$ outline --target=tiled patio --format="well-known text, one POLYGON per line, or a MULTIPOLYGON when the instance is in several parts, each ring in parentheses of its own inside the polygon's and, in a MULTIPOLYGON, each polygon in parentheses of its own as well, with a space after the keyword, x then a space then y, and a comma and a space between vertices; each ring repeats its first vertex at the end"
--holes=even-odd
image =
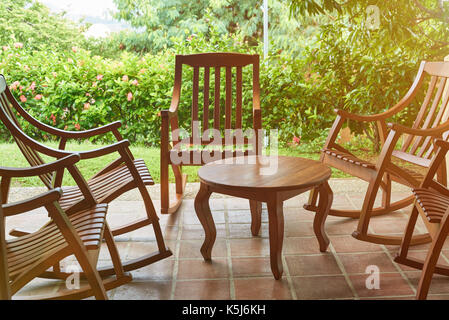
MULTIPOLYGON (((174 256, 131 273, 134 279, 131 283, 109 292, 110 299, 306 299, 413 299, 420 272, 392 262, 398 247, 369 244, 355 240, 350 235, 355 229, 357 221, 329 216, 326 229, 332 241, 328 252, 321 254, 312 229, 313 214, 301 208, 308 196, 304 194, 286 202, 284 207, 285 225, 285 236, 283 253, 284 275, 281 281, 274 280, 269 265, 268 217, 264 206, 261 234, 258 238, 251 235, 249 205, 247 200, 232 198, 211 198, 211 207, 217 228, 217 239, 212 253, 213 263, 204 262, 199 252, 204 233, 194 211, 193 199, 186 199, 178 213, 170 216, 162 216, 160 220, 167 244, 173 250, 174 256), (367 290, 365 283, 367 278, 366 267, 376 265, 380 270, 380 290, 367 290)), ((126 235, 116 238, 122 259, 129 259, 154 250, 156 246, 150 226, 126 235)), ((402 234, 410 211, 406 209, 386 217, 375 217, 370 231, 378 233, 402 234)), ((132 199, 114 202, 110 205, 109 218, 111 227, 143 213, 142 203, 132 199)), ((46 221, 47 217, 42 211, 11 218, 7 222, 8 228, 19 227, 28 229, 46 221)), ((334 208, 355 208, 361 204, 363 192, 336 191, 334 198, 334 208)), ((65 284, 59 281, 35 280, 16 296, 22 296, 56 290, 65 284)), ((435 275, 430 291, 429 299, 449 299, 449 279, 435 275)), ((412 248, 414 256, 424 257, 426 245, 412 248)), ((449 245, 440 262, 449 264, 449 245)), ((108 253, 100 256, 100 263, 107 263, 108 253)), ((394 197, 404 196, 404 191, 395 191, 394 197)))

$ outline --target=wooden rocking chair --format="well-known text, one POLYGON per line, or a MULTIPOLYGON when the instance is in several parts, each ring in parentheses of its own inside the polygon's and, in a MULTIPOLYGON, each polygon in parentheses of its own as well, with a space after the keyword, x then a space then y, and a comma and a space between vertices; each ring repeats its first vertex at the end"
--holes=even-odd
MULTIPOLYGON (((161 131, 161 213, 168 214, 176 212, 182 202, 187 176, 182 174, 182 166, 203 165, 205 157, 209 159, 219 155, 220 159, 257 153, 260 151, 260 143, 258 133, 262 128, 260 103, 259 66, 259 56, 233 53, 202 53, 204 54, 182 55, 176 55, 174 87, 173 96, 170 109, 161 111, 162 122, 161 131), (235 139, 225 139, 224 129, 242 129, 243 99, 243 68, 252 64, 253 116, 253 128, 256 134, 253 141, 257 141, 251 150, 245 149, 249 144, 249 139, 245 138, 240 143, 235 139), (181 97, 182 75, 184 64, 193 68, 193 89, 191 115, 190 150, 181 150, 181 143, 178 132, 179 124, 178 109, 181 97), (169 166, 173 168, 176 186, 176 201, 170 204, 169 193, 169 166), (222 67, 226 72, 225 95, 225 109, 223 114, 221 110, 220 99, 221 89, 220 82, 222 67), (210 104, 210 91, 211 69, 214 70, 214 100, 213 115, 209 108, 210 104), (225 147, 233 147, 232 151, 205 150, 201 148, 212 143, 225 147), (220 138, 216 137, 212 139, 209 134, 213 119, 213 129, 220 131, 220 138), (233 117, 233 70, 235 70, 235 114, 233 117), (203 90, 203 109, 201 113, 198 105, 200 89, 203 90), (178 156, 188 161, 172 162, 172 156, 177 156, 183 153, 185 157, 178 156), (203 69, 204 79, 202 88, 200 86, 200 73, 203 69), (199 125, 195 126, 200 120, 202 115, 202 131, 198 134, 199 125), (170 140, 170 126, 172 136, 170 140), (199 163, 193 159, 200 159, 199 163)), ((250 201, 250 206, 253 214, 260 215, 262 204, 250 201)))
POLYGON ((419 188, 413 190, 415 201, 414 205, 399 252, 395 259, 396 262, 402 264, 415 268, 423 270, 417 292, 416 298, 421 300, 426 299, 430 286, 433 273, 449 276, 449 267, 440 265, 436 265, 444 244, 449 234, 449 189, 434 179, 435 175, 449 150, 449 143, 443 140, 438 139, 435 143, 439 148, 437 154, 433 160, 429 170, 425 178, 419 188), (408 255, 412 237, 416 224, 418 216, 421 216, 424 223, 432 238, 432 243, 430 247, 425 261, 410 257, 408 255))
MULTIPOLYGON (((449 62, 422 62, 415 80, 409 91, 399 103, 390 109, 380 114, 364 116, 352 114, 343 110, 336 110, 337 117, 330 132, 322 152, 321 161, 327 164, 368 182, 369 184, 361 210, 339 210, 331 209, 329 214, 342 217, 359 218, 359 224, 353 236, 359 240, 381 244, 399 245, 401 241, 400 237, 373 234, 369 233, 368 227, 372 216, 387 214, 410 205, 413 201, 413 195, 395 202, 391 202, 391 183, 394 181, 413 188, 418 188, 423 178, 423 174, 408 167, 398 164, 399 161, 408 166, 412 165, 423 168, 429 168, 435 149, 432 143, 433 138, 446 138, 449 127, 448 119, 449 115, 449 92, 445 90, 449 75, 449 62), (372 122, 377 124, 383 145, 381 153, 375 164, 360 159, 336 142, 340 130, 347 119, 365 123, 372 122), (412 102, 425 80, 426 74, 430 76, 427 92, 412 129, 398 124, 387 124, 386 120, 400 112, 412 102), (382 206, 374 209, 374 203, 380 187, 383 191, 382 206), (401 149, 395 149, 400 137, 404 137, 401 149)), ((446 185, 446 165, 443 161, 437 172, 438 180, 442 185, 446 185)), ((305 208, 316 212, 317 192, 313 191, 310 196, 309 201, 305 208)), ((418 244, 430 241, 430 237, 426 234, 412 238, 412 244, 418 244)))
MULTIPOLYGON (((58 202, 61 198, 62 190, 58 188, 36 197, 16 203, 0 205, 0 299, 11 299, 14 294, 35 278, 39 276, 49 268, 57 265, 60 261, 69 256, 74 255, 83 270, 83 274, 87 279, 89 286, 83 286, 77 289, 67 289, 58 291, 55 295, 32 297, 38 299, 79 299, 94 296, 98 299, 107 299, 106 291, 131 281, 131 276, 124 273, 114 240, 106 222, 107 204, 98 204, 87 210, 75 213, 69 216, 62 209, 58 202), (23 213, 39 208, 45 206, 52 220, 48 225, 36 232, 10 240, 5 239, 5 218, 23 213), (105 238, 114 266, 116 276, 103 281, 96 268, 101 242, 105 238)), ((0 196, 5 203, 11 179, 21 177, 28 177, 45 174, 71 166, 80 159, 78 155, 72 154, 53 163, 29 168, 6 168, 0 167, 1 187, 0 196)))
MULTIPOLYGON (((146 216, 143 218, 112 230, 114 236, 123 234, 151 224, 154 231, 158 247, 158 251, 143 256, 123 263, 124 271, 130 271, 147 265, 173 255, 171 251, 166 248, 156 212, 146 186, 155 184, 143 160, 135 160, 129 148, 129 141, 122 138, 118 130, 121 123, 117 122, 98 128, 80 132, 63 131, 49 126, 37 120, 21 107, 8 88, 4 76, 0 75, 0 119, 9 131, 27 160, 33 167, 45 164, 39 153, 59 159, 75 152, 64 150, 68 139, 83 139, 112 132, 119 142, 94 150, 82 152, 76 152, 82 159, 91 159, 118 152, 119 157, 87 181, 75 165, 68 170, 78 186, 63 188, 64 192, 59 202, 63 210, 69 215, 91 207, 98 203, 109 203, 127 191, 138 188, 145 204, 146 216), (48 147, 36 141, 24 133, 17 118, 16 114, 35 127, 50 134, 60 137, 59 150, 48 147)), ((63 169, 52 174, 48 173, 38 175, 46 187, 50 189, 61 187, 64 173, 63 169)), ((99 270, 102 276, 114 275, 114 268, 110 266, 99 270)), ((56 267, 54 274, 47 274, 48 277, 63 277, 68 275, 56 267)), ((23 236, 28 232, 14 230, 10 234, 14 236, 23 236)))

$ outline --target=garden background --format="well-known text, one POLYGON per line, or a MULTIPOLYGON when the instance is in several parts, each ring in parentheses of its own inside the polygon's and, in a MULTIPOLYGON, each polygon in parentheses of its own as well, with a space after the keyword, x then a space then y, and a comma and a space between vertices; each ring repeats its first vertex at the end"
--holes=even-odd
MULTIPOLYGON (((54 14, 36 0, 1 0, 0 5, 0 73, 4 74, 15 97, 32 115, 45 123, 67 130, 85 130, 118 120, 122 122, 121 132, 143 155, 152 159, 150 171, 158 178, 158 148, 160 141, 160 111, 169 107, 172 93, 175 55, 219 51, 263 54, 262 0, 114 0, 119 11, 113 16, 132 25, 135 29, 115 33, 106 38, 87 38, 82 34, 90 28, 88 23, 70 21, 62 14, 54 14)), ((409 89, 421 60, 440 60, 449 53, 448 2, 431 0, 372 1, 368 0, 270 0, 270 56, 261 62, 261 100, 264 129, 280 129, 281 154, 317 156, 335 116, 333 110, 339 108, 362 114, 378 113, 392 107, 409 89), (373 13, 366 9, 373 5, 380 9, 379 23, 373 27, 373 13)), ((367 155, 379 149, 379 137, 375 126, 358 127, 348 122, 351 132, 364 133, 348 142, 349 148, 362 146, 367 155)), ((12 154, 11 137, 0 123, 0 138, 3 143, 0 166, 26 165, 14 157, 3 157, 6 152, 12 154)), ((180 108, 181 126, 188 123, 191 96, 184 93, 180 108)), ((393 120, 408 125, 416 115, 416 105, 412 105, 393 120)), ((27 134, 51 144, 54 138, 26 127, 27 134)), ((84 146, 113 142, 113 136, 106 135, 84 146)), ((251 92, 244 97, 245 106, 250 107, 251 92)), ((252 118, 249 112, 244 120, 249 127, 252 118)))

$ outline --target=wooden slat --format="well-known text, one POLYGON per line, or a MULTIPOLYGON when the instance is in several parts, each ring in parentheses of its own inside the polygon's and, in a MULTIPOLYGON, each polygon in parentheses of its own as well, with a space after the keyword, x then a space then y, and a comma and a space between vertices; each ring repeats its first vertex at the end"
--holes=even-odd
POLYGON ((192 128, 194 127, 193 122, 198 121, 199 117, 198 116, 199 111, 198 109, 199 89, 199 67, 194 67, 193 82, 193 88, 192 105, 192 128))
POLYGON ((241 129, 242 127, 242 67, 238 66, 240 67, 237 67, 236 82, 236 113, 235 128, 237 129, 241 129))
POLYGON ((204 72, 204 94, 203 115, 203 131, 208 130, 209 126, 209 109, 210 99, 209 95, 210 87, 210 69, 209 67, 205 67, 204 72))
POLYGON ((230 67, 226 67, 226 99, 225 120, 225 129, 231 129, 232 127, 232 68, 230 67))
MULTIPOLYGON (((443 93, 446 80, 445 78, 441 78, 440 81, 437 92, 434 98, 432 105, 427 114, 426 120, 425 121, 421 128, 421 129, 425 129, 429 128, 429 126, 434 118, 434 115, 440 102, 441 97, 443 93)), ((422 144, 423 142, 423 137, 417 137, 410 151, 411 154, 415 154, 415 153, 422 144)))
POLYGON ((215 102, 214 111, 214 127, 216 130, 220 130, 220 86, 221 70, 218 66, 215 69, 215 89, 214 104, 215 102))
MULTIPOLYGON (((431 77, 431 78, 427 92, 422 104, 420 108, 420 110, 414 123, 412 127, 412 128, 416 129, 420 127, 422 121, 423 121, 427 108, 428 104, 429 104, 433 94, 437 80, 437 77, 431 77)), ((401 151, 406 152, 407 150, 410 146, 415 136, 411 135, 408 135, 405 141, 401 150, 401 151)))

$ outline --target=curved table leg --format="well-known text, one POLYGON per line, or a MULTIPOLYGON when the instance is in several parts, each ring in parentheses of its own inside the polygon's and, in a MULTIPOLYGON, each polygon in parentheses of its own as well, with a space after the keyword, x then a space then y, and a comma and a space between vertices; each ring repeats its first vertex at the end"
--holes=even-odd
POLYGON ((325 252, 330 244, 330 241, 325 231, 325 222, 331 208, 333 199, 333 193, 327 181, 318 187, 319 193, 319 201, 318 210, 315 216, 313 226, 315 234, 319 243, 320 249, 321 252, 325 252))
POLYGON ((203 244, 200 250, 205 260, 211 260, 211 253, 216 237, 216 230, 213 218, 210 210, 209 201, 210 196, 211 192, 207 185, 201 183, 199 191, 195 199, 194 205, 196 213, 204 229, 205 233, 205 239, 203 244))
POLYGON ((250 201, 250 207, 252 219, 251 226, 252 235, 254 236, 258 236, 260 231, 261 225, 261 223, 262 203, 257 201, 251 200, 250 201))
POLYGON ((282 258, 282 252, 284 233, 283 201, 278 200, 275 195, 269 199, 267 203, 269 219, 269 228, 270 250, 270 257, 271 269, 276 280, 281 279, 283 271, 282 258))

